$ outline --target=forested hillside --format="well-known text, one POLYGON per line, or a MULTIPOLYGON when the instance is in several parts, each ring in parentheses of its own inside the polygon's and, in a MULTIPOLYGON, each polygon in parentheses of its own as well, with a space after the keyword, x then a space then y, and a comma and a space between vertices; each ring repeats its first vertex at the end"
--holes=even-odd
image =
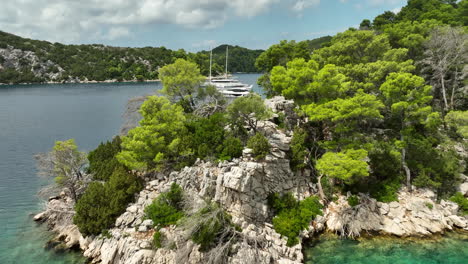
MULTIPOLYGON (((65 81, 78 81, 93 80, 97 81, 112 80, 153 80, 158 78, 157 69, 173 62, 180 57, 197 63, 203 75, 208 75, 209 67, 209 51, 203 51, 196 53, 192 53, 181 50, 174 51, 163 47, 149 47, 137 48, 115 47, 100 45, 67 45, 23 38, 15 35, 0 31, 0 83, 16 83, 54 81, 60 82, 65 81)), ((257 72, 254 64, 256 59, 263 50, 252 50, 236 46, 229 46, 229 72, 257 72)), ((220 74, 224 72, 226 44, 213 49, 213 74, 220 74)))
POLYGON ((382 201, 392 201, 397 199, 396 192, 401 185, 432 188, 441 197, 447 197, 455 192, 462 173, 467 173, 462 165, 468 160, 465 152, 468 122, 467 62, 468 58, 468 1, 420 0, 409 0, 398 14, 388 11, 371 20, 364 19, 358 29, 352 28, 333 37, 329 43, 313 51, 302 43, 284 41, 272 46, 259 56, 256 62, 257 67, 264 71, 264 76, 258 80, 268 92, 269 96, 282 95, 295 101, 301 112, 310 121, 296 129, 293 141, 293 165, 298 169, 313 167, 313 175, 326 186, 339 181, 340 185, 328 190, 328 196, 337 190, 368 193, 382 201))

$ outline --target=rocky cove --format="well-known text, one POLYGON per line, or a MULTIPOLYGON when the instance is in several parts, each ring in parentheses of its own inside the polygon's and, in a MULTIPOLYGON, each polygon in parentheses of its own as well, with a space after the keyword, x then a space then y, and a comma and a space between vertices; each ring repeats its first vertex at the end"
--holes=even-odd
MULTIPOLYGON (((303 263, 304 259, 302 243, 292 247, 286 246, 286 239, 274 231, 271 221, 273 215, 267 200, 269 193, 284 193, 289 192, 299 199, 317 194, 318 189, 311 177, 291 171, 287 157, 292 133, 279 129, 271 120, 259 123, 259 128, 267 138, 272 147, 270 153, 261 162, 254 159, 249 148, 244 149, 242 157, 216 164, 199 160, 192 166, 166 174, 158 173, 150 173, 142 175, 145 180, 145 188, 136 196, 135 203, 129 204, 125 213, 118 217, 113 228, 106 235, 84 237, 72 222, 73 210, 73 201, 64 194, 50 198, 45 211, 35 216, 33 220, 42 221, 58 234, 53 242, 60 248, 79 248, 92 263, 206 263, 208 256, 199 250, 199 245, 183 239, 184 232, 175 226, 164 227, 160 231, 169 240, 173 242, 171 246, 162 248, 156 250, 152 248, 153 222, 144 219, 144 209, 161 193, 168 190, 171 184, 175 182, 181 186, 194 204, 203 204, 205 199, 215 201, 232 216, 232 221, 241 227, 242 238, 234 244, 228 257, 228 263, 303 263)), ((454 230, 459 231, 468 230, 468 219, 458 215, 458 205, 452 202, 443 200, 437 202, 434 192, 426 189, 418 189, 408 193, 403 187, 398 194, 398 202, 384 203, 379 202, 365 194, 359 194, 360 203, 352 208, 347 201, 348 195, 340 195, 336 201, 331 201, 323 211, 323 216, 319 216, 310 223, 309 228, 301 233, 300 239, 305 240, 325 232, 337 233, 342 236, 356 238, 363 234, 388 235, 399 237, 425 237, 454 230)), ((265 102, 277 113, 281 112, 288 117, 287 122, 296 122, 292 109, 292 102, 278 96, 265 102)), ((467 177, 459 189, 467 195, 467 177)))

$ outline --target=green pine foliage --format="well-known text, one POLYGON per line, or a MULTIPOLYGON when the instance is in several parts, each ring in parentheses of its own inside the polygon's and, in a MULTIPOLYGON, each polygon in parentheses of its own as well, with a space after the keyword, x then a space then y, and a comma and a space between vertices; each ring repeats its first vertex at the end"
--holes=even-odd
POLYGON ((322 215, 322 210, 323 206, 315 196, 309 197, 301 201, 297 201, 292 194, 288 193, 281 196, 277 194, 271 194, 268 199, 270 207, 275 211, 275 216, 272 221, 275 231, 288 238, 287 245, 290 246, 294 246, 299 242, 298 237, 300 232, 308 227, 311 221, 318 215, 322 215))
POLYGON ((220 161, 221 160, 229 160, 235 158, 241 157, 242 156, 243 146, 242 141, 238 138, 230 136, 223 141, 222 148, 222 150, 219 156, 220 161))
POLYGON ((461 192, 456 192, 450 199, 451 201, 456 203, 459 205, 460 211, 463 215, 468 215, 468 200, 466 197, 465 198, 461 192))
POLYGON ((175 183, 173 183, 170 188, 170 190, 159 195, 150 205, 145 208, 145 217, 152 220, 155 226, 163 227, 166 226, 176 224, 178 220, 184 216, 183 210, 183 192, 181 187, 175 183))
POLYGON ((123 167, 118 167, 111 175, 108 182, 103 183, 99 182, 91 182, 85 192, 75 205, 75 209, 76 213, 74 217, 74 222, 78 227, 81 233, 88 235, 96 235, 107 229, 111 228, 114 225, 116 218, 124 212, 128 204, 133 201, 135 193, 141 190, 142 186, 138 179, 134 175, 129 173, 123 167))
POLYGON ((359 203, 359 197, 355 195, 352 195, 348 197, 347 200, 348 204, 352 207, 354 207, 358 205, 359 203))
POLYGON ((164 237, 164 235, 158 230, 156 230, 153 236, 153 248, 156 249, 162 248, 164 237))
POLYGON ((208 158, 216 158, 222 155, 221 153, 225 144, 226 139, 226 133, 224 128, 227 124, 227 120, 224 113, 216 113, 208 117, 194 117, 190 120, 189 120, 187 125, 188 129, 191 134, 191 140, 196 157, 201 159, 208 158))
POLYGON ((252 149, 255 159, 262 159, 266 157, 266 156, 270 151, 271 146, 267 139, 264 135, 260 133, 256 133, 255 135, 250 138, 249 139, 247 143, 247 147, 251 149, 252 149))
POLYGON ((108 141, 105 143, 101 143, 96 149, 88 153, 89 168, 89 172, 93 174, 93 178, 96 180, 103 180, 105 181, 109 179, 115 169, 119 166, 121 166, 115 156, 121 151, 121 140, 119 136, 116 136, 112 141, 108 141))

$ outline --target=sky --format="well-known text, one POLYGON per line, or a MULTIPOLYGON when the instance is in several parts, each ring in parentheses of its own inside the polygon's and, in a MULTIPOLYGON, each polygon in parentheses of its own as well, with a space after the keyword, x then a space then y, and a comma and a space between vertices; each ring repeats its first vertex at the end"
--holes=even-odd
POLYGON ((91 44, 96 43, 108 45, 129 47, 162 46, 172 49, 184 49, 190 51, 206 50, 221 44, 237 45, 253 49, 265 49, 283 39, 300 41, 338 33, 350 27, 357 27, 363 19, 371 19, 387 10, 397 12, 406 4, 406 0, 20 0, 19 0, 0 0, 0 30, 15 34, 23 37, 67 44, 91 44))

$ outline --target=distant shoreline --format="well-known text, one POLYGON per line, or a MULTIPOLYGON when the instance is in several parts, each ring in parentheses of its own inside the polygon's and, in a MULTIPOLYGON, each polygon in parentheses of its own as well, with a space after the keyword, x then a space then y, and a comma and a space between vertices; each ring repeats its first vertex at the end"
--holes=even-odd
MULTIPOLYGON (((149 82, 158 82, 162 81, 160 79, 150 80, 125 80, 119 81, 115 79, 114 80, 94 81, 96 80, 75 81, 66 81, 62 82, 54 81, 42 82, 22 83, 1 83, 0 81, 0 86, 2 85, 6 86, 7 85, 21 85, 42 84, 88 84, 109 83, 135 83, 142 82, 140 83, 149 82)), ((259 72, 235 72, 237 73, 232 73, 235 74, 262 74, 259 72)))
POLYGON ((89 81, 84 81, 56 82, 52 81, 44 82, 22 83, 0 83, 0 85, 21 85, 40 84, 89 84, 108 83, 124 83, 151 82, 161 82, 159 81, 161 80, 158 79, 154 80, 144 80, 140 81, 136 80, 121 80, 123 81, 113 80, 97 81, 93 80, 89 81))

